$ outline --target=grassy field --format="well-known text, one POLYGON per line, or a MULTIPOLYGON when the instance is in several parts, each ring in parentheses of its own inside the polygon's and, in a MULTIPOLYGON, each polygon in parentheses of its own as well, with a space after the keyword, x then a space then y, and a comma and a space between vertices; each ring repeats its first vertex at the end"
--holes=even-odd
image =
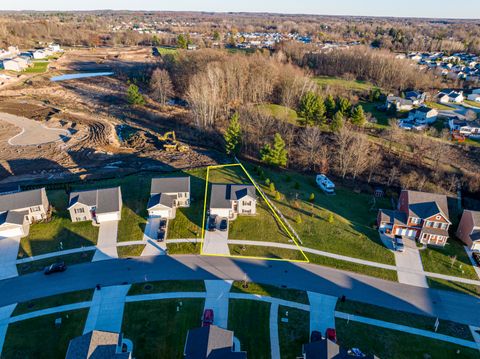
POLYGON ((439 110, 453 110, 455 109, 451 107, 444 104, 443 104, 436 102, 431 101, 427 101, 426 100, 425 105, 431 108, 433 108, 439 110))
POLYGON ((199 243, 168 243, 167 241, 167 248, 168 254, 172 255, 177 254, 200 254, 201 244, 199 243))
POLYGON ((204 304, 204 299, 168 299, 170 300, 150 301, 146 302, 126 303, 125 308, 122 329, 124 337, 133 341, 135 357, 144 359, 155 358, 164 358, 179 359, 183 358, 183 354, 185 342, 188 330, 199 327, 204 304))
MULTIPOLYGON (((412 327, 430 331, 434 331, 434 327, 436 318, 412 313, 393 310, 378 306, 349 300, 344 301, 346 302, 337 301, 336 310, 342 312, 398 324, 412 327)), ((445 320, 440 320, 437 332, 438 333, 463 339, 473 341, 472 335, 468 325, 461 324, 445 320)))
POLYGON ((436 247, 432 246, 420 251, 423 266, 425 271, 439 273, 454 276, 472 279, 479 279, 465 251, 462 243, 458 240, 450 237, 445 247, 436 247), (451 257, 456 257, 456 260, 453 262, 451 257))
POLYGON ((309 312, 293 308, 283 306, 279 306, 278 329, 279 330, 280 354, 282 359, 287 359, 298 358, 302 353, 302 345, 309 342, 309 312), (287 318, 289 322, 283 322, 281 318, 287 318))
POLYGON ((29 235, 21 239, 20 248, 18 256, 20 258, 58 251, 64 249, 69 249, 96 245, 98 234, 98 227, 94 227, 90 222, 82 222, 72 223, 67 209, 68 201, 68 196, 64 190, 54 190, 47 193, 50 203, 54 208, 51 221, 47 223, 39 223, 31 226, 29 235))
POLYGON ((280 121, 290 123, 296 125, 298 124, 298 116, 295 110, 288 107, 275 104, 263 104, 258 106, 259 111, 267 116, 272 117, 280 121))
POLYGON ((117 247, 117 251, 119 258, 121 258, 136 257, 141 255, 146 245, 142 244, 138 245, 121 246, 117 247))
POLYGON ((75 303, 86 302, 92 300, 94 289, 87 289, 46 297, 40 298, 26 302, 18 303, 12 315, 12 316, 16 316, 22 314, 40 310, 75 303))
POLYGON ((49 62, 47 61, 33 61, 32 63, 33 65, 24 70, 24 73, 43 73, 47 70, 49 62))
POLYGON ((70 340, 82 334, 86 318, 88 313, 88 309, 82 309, 34 318, 10 324, 8 328, 2 353, 2 359, 17 359, 21 358, 30 359, 37 358, 64 359, 68 346, 70 340), (56 318, 62 318, 62 323, 60 327, 56 328, 54 323, 56 318))
POLYGON ((389 114, 385 111, 381 111, 377 109, 377 105, 378 106, 382 104, 378 102, 371 102, 361 101, 359 104, 361 105, 366 113, 371 113, 373 117, 377 118, 377 127, 381 127, 384 128, 389 126, 389 119, 394 118, 397 116, 389 114))
POLYGON ((174 292, 205 292, 205 286, 203 281, 185 280, 168 280, 164 281, 159 281, 143 283, 136 283, 132 285, 127 295, 135 295, 155 293, 174 292))
POLYGON ((67 266, 77 264, 91 262, 95 252, 94 250, 88 251, 55 257, 39 260, 34 261, 21 264, 17 264, 17 270, 20 275, 41 271, 47 266, 57 262, 63 261, 67 266))
POLYGON ((430 288, 453 291, 475 296, 480 297, 480 286, 469 284, 444 280, 430 277, 427 277, 427 281, 430 288))
POLYGON ((306 261, 305 257, 301 253, 300 251, 281 248, 261 246, 249 246, 228 244, 231 255, 249 257, 256 257, 277 259, 290 260, 295 260, 306 261))
POLYGON ((464 359, 471 358, 478 358, 478 350, 471 349, 441 341, 431 339, 406 333, 368 325, 340 319, 336 319, 336 326, 338 342, 341 346, 348 348, 356 347, 366 354, 374 354, 380 358, 399 359, 409 358, 410 359, 423 359, 427 358, 442 359, 460 358, 464 359))
POLYGON ((264 284, 254 283, 247 283, 247 287, 244 288, 244 281, 234 281, 231 288, 231 293, 241 293, 258 294, 264 296, 268 296, 286 300, 305 304, 309 304, 308 296, 306 292, 301 290, 294 289, 288 288, 281 288, 276 286, 264 284))
POLYGON ((394 264, 394 255, 384 247, 374 226, 378 209, 391 207, 390 201, 386 198, 377 200, 373 204, 373 196, 365 193, 358 193, 338 185, 335 197, 326 195, 316 186, 314 177, 292 172, 287 173, 265 168, 255 171, 254 166, 247 164, 247 169, 271 200, 279 209, 296 230, 303 242, 303 246, 323 250, 329 252, 389 264, 394 264), (276 200, 266 184, 267 178, 274 182, 276 188, 281 194, 282 200, 276 200), (311 194, 315 195, 313 202, 308 201, 311 194))
POLYGON ((465 103, 471 106, 475 107, 480 108, 480 103, 478 102, 477 102, 470 100, 464 100, 465 103))
POLYGON ((241 346, 241 350, 247 352, 249 357, 257 359, 271 359, 270 348, 269 317, 270 313, 270 303, 247 300, 229 300, 229 307, 228 329, 233 331, 235 336, 240 340, 241 346))
POLYGON ((336 77, 320 76, 315 78, 316 83, 323 88, 331 87, 360 92, 367 92, 376 87, 372 84, 364 81, 352 80, 347 80, 340 78, 336 77))

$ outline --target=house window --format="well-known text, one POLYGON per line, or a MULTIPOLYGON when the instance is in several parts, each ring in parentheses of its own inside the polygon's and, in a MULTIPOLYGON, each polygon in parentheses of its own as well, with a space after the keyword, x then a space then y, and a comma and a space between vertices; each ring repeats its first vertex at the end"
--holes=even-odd
POLYGON ((36 212, 40 211, 40 206, 35 206, 37 207, 31 207, 30 210, 32 212, 36 212))
POLYGON ((78 208, 74 210, 76 214, 83 213, 85 212, 85 210, 82 206, 82 208, 78 208))
POLYGON ((432 227, 433 226, 433 222, 431 221, 427 221, 426 223, 426 227, 432 227))
POLYGON ((412 217, 411 218, 411 223, 414 224, 419 224, 420 222, 420 218, 412 217))
POLYGON ((242 205, 245 206, 251 206, 252 205, 251 201, 246 202, 248 201, 242 201, 242 205))
POLYGON ((183 193, 178 193, 178 198, 182 198, 183 197, 183 193))
POLYGON ((448 228, 448 224, 444 223, 443 223, 441 227, 442 229, 447 230, 448 228))

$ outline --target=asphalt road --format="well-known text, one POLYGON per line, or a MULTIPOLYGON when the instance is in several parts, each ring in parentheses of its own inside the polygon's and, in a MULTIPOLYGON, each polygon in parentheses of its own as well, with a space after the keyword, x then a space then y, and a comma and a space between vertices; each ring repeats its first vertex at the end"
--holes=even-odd
POLYGON ((411 286, 311 264, 254 260, 204 256, 156 256, 130 259, 115 259, 71 266, 66 272, 47 276, 40 272, 0 281, 0 306, 41 297, 94 287, 97 283, 103 286, 157 280, 194 280, 217 279, 249 280, 255 282, 313 291, 335 296, 345 295, 347 298, 399 310, 431 315, 441 318, 478 326, 480 322, 480 298, 451 292, 411 286))

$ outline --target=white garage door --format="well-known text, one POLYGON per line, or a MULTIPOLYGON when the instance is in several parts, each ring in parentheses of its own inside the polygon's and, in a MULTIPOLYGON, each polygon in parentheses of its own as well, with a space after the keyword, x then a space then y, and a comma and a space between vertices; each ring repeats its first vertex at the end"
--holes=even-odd
POLYGON ((406 232, 406 236, 410 238, 411 238, 415 237, 416 233, 416 231, 414 230, 409 230, 406 232))
POLYGON ((11 237, 19 237, 23 235, 23 232, 21 228, 17 228, 13 229, 0 231, 0 238, 2 237, 6 238, 11 237))
POLYGON ((166 218, 170 218, 170 210, 168 209, 163 209, 161 210, 155 210, 149 211, 149 216, 153 216, 166 218))
POLYGON ((403 228, 397 228, 396 233, 394 234, 402 236, 406 234, 407 230, 403 228))
POLYGON ((115 213, 97 214, 97 219, 99 223, 103 222, 119 220, 119 213, 117 212, 113 212, 115 213))

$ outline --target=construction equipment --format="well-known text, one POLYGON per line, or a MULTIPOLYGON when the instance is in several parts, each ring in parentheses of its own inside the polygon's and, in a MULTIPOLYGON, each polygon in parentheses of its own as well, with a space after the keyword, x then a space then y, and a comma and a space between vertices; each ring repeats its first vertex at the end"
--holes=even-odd
POLYGON ((175 131, 168 131, 170 132, 166 132, 164 135, 160 135, 159 134, 158 139, 163 142, 163 148, 168 152, 173 152, 177 151, 180 152, 184 152, 188 151, 189 147, 185 145, 181 144, 177 141, 175 131))
POLYGON ((458 131, 456 130, 454 131, 452 131, 452 139, 453 141, 464 142, 466 139, 467 138, 458 131))

